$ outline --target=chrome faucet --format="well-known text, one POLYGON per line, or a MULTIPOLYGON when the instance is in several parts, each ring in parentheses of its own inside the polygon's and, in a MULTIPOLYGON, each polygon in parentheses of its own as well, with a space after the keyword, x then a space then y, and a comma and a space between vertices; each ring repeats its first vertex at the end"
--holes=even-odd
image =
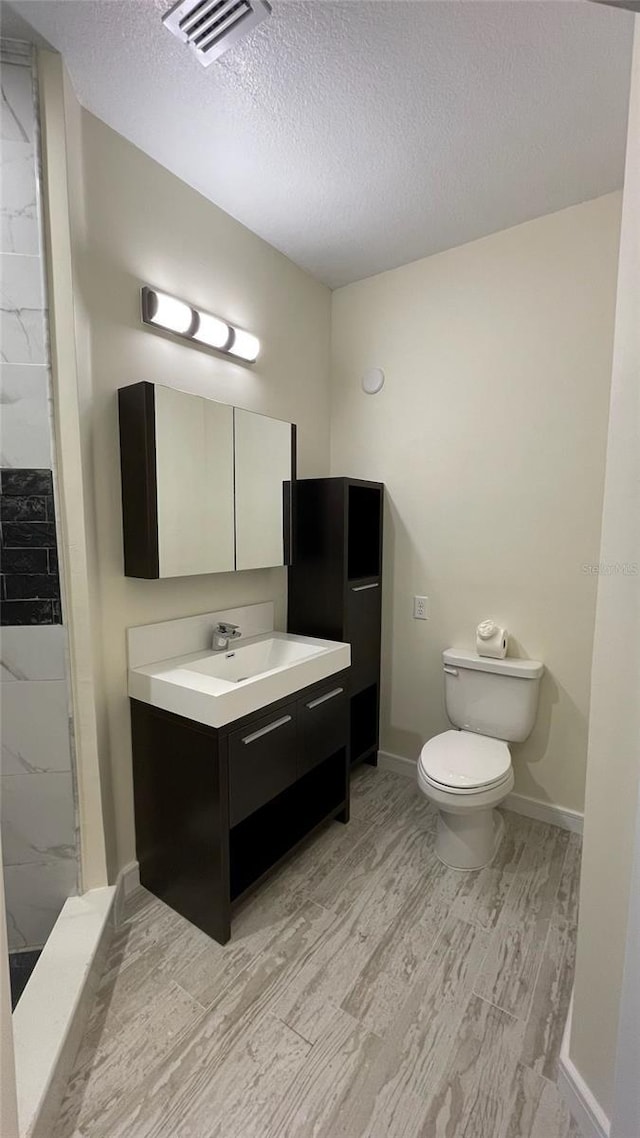
POLYGON ((241 632, 238 626, 229 623, 221 622, 213 628, 212 647, 214 651, 227 651, 231 640, 241 637, 241 632))

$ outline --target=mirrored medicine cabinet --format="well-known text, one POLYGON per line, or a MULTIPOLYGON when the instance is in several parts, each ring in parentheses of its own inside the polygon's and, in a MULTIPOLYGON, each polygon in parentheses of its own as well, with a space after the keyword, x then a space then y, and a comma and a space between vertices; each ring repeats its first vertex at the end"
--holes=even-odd
POLYGON ((142 382, 119 389, 119 411, 125 575, 141 578, 160 578, 260 568, 290 563, 292 511, 291 496, 296 474, 296 425, 158 384, 142 382))

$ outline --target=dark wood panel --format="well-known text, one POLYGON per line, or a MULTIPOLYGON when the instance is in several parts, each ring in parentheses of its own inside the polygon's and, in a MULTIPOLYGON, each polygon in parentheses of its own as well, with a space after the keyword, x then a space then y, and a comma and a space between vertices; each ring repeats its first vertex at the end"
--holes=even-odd
POLYGON ((141 382, 118 390, 123 525, 124 567, 125 575, 143 578, 159 578, 159 564, 154 391, 153 383, 141 382))
POLYGON ((379 685, 374 683, 352 694, 349 703, 350 733, 350 761, 353 766, 363 759, 373 765, 377 765, 377 752, 379 733, 379 685))
POLYGON ((198 726, 156 711, 147 704, 131 700, 137 854, 142 884, 186 918, 224 944, 230 935, 230 903, 228 837, 228 789, 225 764, 218 761, 217 744, 209 731, 199 731, 198 726))
POLYGON ((376 682, 379 678, 381 642, 381 580, 348 585, 346 608, 345 635, 351 646, 351 655, 352 691, 376 682))
POLYGON ((288 631, 335 640, 344 640, 344 582, 346 570, 345 526, 346 522, 345 484, 343 479, 309 479, 296 482, 295 494, 294 559, 289 571, 288 606, 288 631))

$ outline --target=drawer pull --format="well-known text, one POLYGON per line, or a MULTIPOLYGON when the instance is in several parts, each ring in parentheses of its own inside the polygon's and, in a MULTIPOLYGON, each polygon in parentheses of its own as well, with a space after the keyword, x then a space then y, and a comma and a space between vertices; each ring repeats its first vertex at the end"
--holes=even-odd
POLYGON ((344 689, 345 688, 339 687, 307 703, 306 706, 309 709, 313 709, 331 699, 343 693, 344 689))
POLYGON ((358 586, 352 586, 352 591, 357 592, 377 588, 379 587, 379 582, 374 582, 372 583, 366 584, 358 586))
POLYGON ((248 744, 286 724, 291 722, 292 717, 287 715, 260 729, 243 738, 242 740, 243 744, 248 744))

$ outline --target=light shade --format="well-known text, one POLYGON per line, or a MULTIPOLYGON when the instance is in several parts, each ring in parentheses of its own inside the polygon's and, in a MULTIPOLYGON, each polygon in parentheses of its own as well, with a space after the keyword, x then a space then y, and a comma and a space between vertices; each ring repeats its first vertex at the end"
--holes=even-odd
POLYGON ((193 309, 183 301, 168 294, 145 288, 143 292, 143 319, 147 322, 155 324, 175 333, 183 335, 189 334, 193 324, 195 315, 193 309))
POLYGON ((226 322, 215 316, 202 312, 197 312, 197 325, 191 336, 197 341, 219 350, 226 350, 232 335, 232 329, 226 322))
POLYGON ((251 333, 235 327, 219 317, 207 312, 197 309, 180 299, 144 285, 141 290, 142 320, 147 323, 252 364, 257 358, 260 348, 260 340, 251 333))
POLYGON ((249 362, 254 362, 258 355, 260 348, 260 341, 256 336, 246 331, 235 328, 233 330, 233 339, 227 351, 231 354, 249 362))

